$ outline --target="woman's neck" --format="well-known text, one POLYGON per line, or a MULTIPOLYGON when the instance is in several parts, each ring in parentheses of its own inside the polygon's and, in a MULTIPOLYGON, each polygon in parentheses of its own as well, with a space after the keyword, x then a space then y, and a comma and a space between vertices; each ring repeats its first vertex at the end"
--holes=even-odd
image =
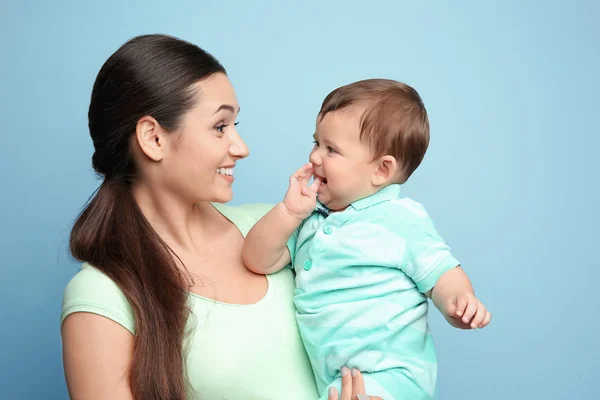
POLYGON ((203 252, 202 248, 197 246, 204 247, 217 232, 220 228, 222 216, 208 201, 199 203, 191 203, 175 196, 167 190, 157 190, 142 183, 133 184, 133 196, 145 217, 152 227, 167 244, 174 250, 179 250, 187 252, 203 252))

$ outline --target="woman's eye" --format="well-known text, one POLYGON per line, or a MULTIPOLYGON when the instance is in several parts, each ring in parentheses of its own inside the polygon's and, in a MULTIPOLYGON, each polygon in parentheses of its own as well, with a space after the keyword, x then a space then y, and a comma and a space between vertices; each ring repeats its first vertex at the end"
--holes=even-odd
MULTIPOLYGON (((214 128, 221 133, 224 133, 224 129, 229 126, 229 124, 225 124, 223 123, 219 125, 214 128)), ((238 122, 236 122, 232 125, 236 126, 240 123, 238 122)))

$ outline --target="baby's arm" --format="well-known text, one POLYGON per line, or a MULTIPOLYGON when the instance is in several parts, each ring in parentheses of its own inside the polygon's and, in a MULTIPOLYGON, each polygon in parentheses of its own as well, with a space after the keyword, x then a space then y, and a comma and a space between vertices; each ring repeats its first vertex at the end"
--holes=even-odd
POLYGON ((244 262, 249 270, 261 274, 270 274, 278 271, 290 262, 290 253, 286 245, 289 238, 306 217, 313 211, 316 205, 316 192, 320 184, 318 179, 309 187, 308 182, 312 174, 313 167, 309 162, 293 174, 290 180, 290 185, 283 202, 278 204, 268 213, 256 223, 245 238, 242 255, 244 262))
POLYGON ((292 235, 294 231, 302 221, 288 212, 281 201, 273 209, 257 222, 247 235, 244 242, 243 251, 243 259, 248 269, 256 273, 263 274, 270 274, 278 271, 290 262, 290 253, 286 246, 288 238, 292 235))
POLYGON ((457 266, 458 267, 447 270, 438 280, 432 290, 426 293, 451 325, 463 329, 473 329, 482 328, 488 325, 491 319, 491 314, 481 302, 475 296, 472 285, 467 275, 461 267, 457 266))
POLYGON ((409 231, 404 232, 408 237, 408 252, 411 261, 404 267, 404 272, 415 281, 419 290, 429 297, 451 325, 463 329, 473 329, 485 327, 490 321, 491 315, 483 304, 475 297, 473 288, 469 279, 457 259, 453 257, 450 249, 436 230, 433 222, 421 204, 406 200, 400 204, 404 204, 404 213, 399 215, 405 220, 405 225, 411 227, 409 231))

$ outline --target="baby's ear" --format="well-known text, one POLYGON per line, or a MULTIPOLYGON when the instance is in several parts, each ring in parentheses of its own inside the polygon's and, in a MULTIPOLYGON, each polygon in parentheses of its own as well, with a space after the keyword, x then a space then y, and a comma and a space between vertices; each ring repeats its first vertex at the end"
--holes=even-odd
POLYGON ((374 162, 376 169, 375 173, 372 178, 372 184, 375 186, 379 186, 386 185, 392 182, 395 178, 397 174, 398 170, 398 164, 396 160, 393 156, 389 155, 384 155, 378 159, 374 162))

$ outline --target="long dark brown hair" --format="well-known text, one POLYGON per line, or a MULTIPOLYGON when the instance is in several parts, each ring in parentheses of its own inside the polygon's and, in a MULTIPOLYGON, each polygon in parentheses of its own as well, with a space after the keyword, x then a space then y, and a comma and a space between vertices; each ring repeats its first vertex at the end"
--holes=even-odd
POLYGON ((166 131, 175 131, 183 115, 194 106, 197 93, 190 89, 192 85, 218 72, 226 73, 224 68, 214 57, 193 44, 166 35, 145 35, 133 38, 118 49, 104 64, 98 74, 93 88, 88 116, 90 133, 95 150, 92 160, 93 168, 104 180, 78 217, 71 232, 70 249, 74 257, 99 269, 112 279, 124 293, 132 307, 135 319, 134 349, 129 372, 130 385, 134 399, 181 400, 186 399, 187 381, 185 372, 183 343, 186 323, 189 313, 187 306, 188 281, 175 261, 175 255, 154 230, 142 213, 132 195, 131 186, 137 172, 130 148, 130 141, 140 117, 153 116, 166 131))

